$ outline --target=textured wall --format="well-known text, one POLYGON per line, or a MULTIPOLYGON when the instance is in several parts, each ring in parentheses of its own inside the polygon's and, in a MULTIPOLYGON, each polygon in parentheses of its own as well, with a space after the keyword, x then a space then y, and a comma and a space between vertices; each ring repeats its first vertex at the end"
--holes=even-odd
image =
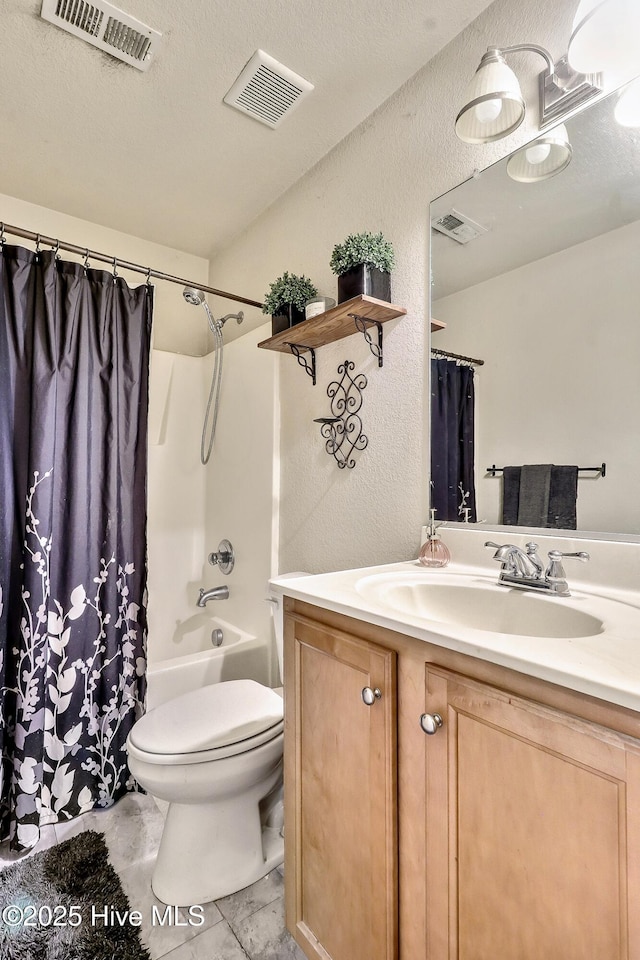
POLYGON ((531 41, 545 45, 555 57, 565 53, 576 0, 546 0, 534 5, 498 0, 279 200, 211 266, 211 282, 261 299, 270 282, 284 270, 309 274, 324 294, 335 295, 335 279, 327 266, 333 245, 352 231, 381 229, 396 247, 397 265, 392 278, 392 300, 408 309, 407 318, 385 324, 385 364, 379 371, 360 335, 323 348, 318 354, 319 381, 315 389, 292 357, 281 358, 281 415, 280 570, 305 569, 318 572, 416 556, 420 527, 427 514, 427 448, 426 386, 429 201, 531 137, 537 110, 537 76, 544 62, 533 54, 521 54, 510 61, 522 80, 523 94, 531 105, 530 118, 512 137, 481 149, 460 143, 454 135, 453 122, 467 84, 487 46, 531 41), (313 418, 327 414, 326 386, 347 356, 370 378, 362 413, 369 444, 353 471, 340 471, 325 451, 313 418))

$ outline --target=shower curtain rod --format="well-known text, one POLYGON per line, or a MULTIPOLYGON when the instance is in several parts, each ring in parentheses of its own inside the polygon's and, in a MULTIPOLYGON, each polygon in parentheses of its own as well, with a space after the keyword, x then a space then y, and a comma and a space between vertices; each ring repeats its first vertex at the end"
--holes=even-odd
POLYGON ((476 359, 437 348, 432 347, 430 353, 447 358, 459 360, 472 365, 477 365, 479 366, 484 365, 484 360, 476 359))
POLYGON ((153 278, 185 286, 189 286, 205 292, 248 305, 261 308, 263 303, 211 287, 201 283, 177 277, 158 270, 89 249, 4 223, 0 221, 0 245, 4 243, 4 235, 7 234, 29 240, 36 243, 36 250, 42 243, 51 246, 55 251, 64 250, 82 256, 85 260, 92 259, 111 264, 114 269, 118 267, 134 272, 144 274, 148 283, 153 278))

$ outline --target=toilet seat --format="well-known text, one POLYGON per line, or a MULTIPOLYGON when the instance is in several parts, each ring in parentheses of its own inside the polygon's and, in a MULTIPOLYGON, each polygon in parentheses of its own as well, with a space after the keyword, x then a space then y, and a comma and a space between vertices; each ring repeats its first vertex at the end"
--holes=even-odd
POLYGON ((207 762, 248 752, 278 737, 283 731, 283 700, 275 691, 252 680, 234 680, 208 685, 167 702, 152 710, 135 723, 128 737, 128 751, 142 761, 159 764, 191 764, 207 762))

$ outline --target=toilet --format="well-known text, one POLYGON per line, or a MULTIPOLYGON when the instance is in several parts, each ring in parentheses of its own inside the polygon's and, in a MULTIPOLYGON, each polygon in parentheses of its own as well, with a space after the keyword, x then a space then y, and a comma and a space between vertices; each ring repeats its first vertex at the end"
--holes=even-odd
MULTIPOLYGON (((152 880, 153 893, 165 904, 185 907, 222 898, 255 882, 283 862, 284 846, 281 825, 284 723, 282 694, 248 678, 211 684, 178 697, 151 710, 135 723, 127 739, 130 772, 138 783, 153 796, 169 804, 152 880)), ((276 600, 274 614, 277 652, 282 677, 282 621, 281 600, 276 600)))

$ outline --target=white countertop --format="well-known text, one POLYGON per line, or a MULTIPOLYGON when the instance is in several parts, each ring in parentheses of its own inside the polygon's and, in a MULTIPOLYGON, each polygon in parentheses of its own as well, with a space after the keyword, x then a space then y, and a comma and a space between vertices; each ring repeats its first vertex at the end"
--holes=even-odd
POLYGON ((395 611, 368 589, 367 584, 382 582, 387 575, 412 580, 442 578, 442 583, 456 583, 463 577, 472 577, 479 588, 489 591, 509 589, 497 586, 498 568, 454 562, 442 569, 424 568, 416 560, 304 577, 284 577, 270 580, 271 593, 288 596, 464 654, 488 661, 640 712, 640 592, 599 586, 586 590, 572 588, 572 596, 566 599, 558 597, 540 598, 540 604, 568 604, 599 619, 603 625, 603 631, 592 636, 569 637, 529 636, 497 633, 429 619, 424 609, 395 611))

